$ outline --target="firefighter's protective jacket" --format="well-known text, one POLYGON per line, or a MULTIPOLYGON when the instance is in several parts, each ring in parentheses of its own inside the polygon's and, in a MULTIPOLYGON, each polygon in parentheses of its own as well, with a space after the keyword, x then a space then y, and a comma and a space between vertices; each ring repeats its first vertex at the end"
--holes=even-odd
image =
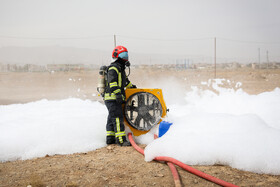
POLYGON ((133 86, 127 77, 125 71, 125 67, 124 63, 120 60, 118 60, 114 62, 108 67, 107 77, 107 81, 106 85, 105 92, 104 100, 108 101, 109 100, 116 100, 116 96, 117 94, 121 94, 124 102, 125 98, 125 88, 129 88, 133 86))

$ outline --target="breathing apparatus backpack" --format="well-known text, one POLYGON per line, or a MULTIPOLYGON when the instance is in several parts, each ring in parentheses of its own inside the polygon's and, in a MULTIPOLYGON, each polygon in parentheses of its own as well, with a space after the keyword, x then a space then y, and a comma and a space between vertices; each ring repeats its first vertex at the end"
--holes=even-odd
MULTIPOLYGON (((105 91, 107 84, 107 75, 109 67, 112 67, 110 66, 105 66, 105 65, 100 67, 98 81, 97 90, 102 97, 104 97, 105 93, 105 91)), ((128 60, 125 64, 126 67, 128 67, 128 71, 129 71, 127 75, 126 74, 127 78, 130 74, 130 63, 128 60)), ((120 67, 117 68, 120 69, 120 67)))
POLYGON ((107 82, 107 71, 108 67, 106 66, 101 66, 99 71, 99 75, 98 80, 97 90, 102 97, 104 97, 106 84, 107 82))

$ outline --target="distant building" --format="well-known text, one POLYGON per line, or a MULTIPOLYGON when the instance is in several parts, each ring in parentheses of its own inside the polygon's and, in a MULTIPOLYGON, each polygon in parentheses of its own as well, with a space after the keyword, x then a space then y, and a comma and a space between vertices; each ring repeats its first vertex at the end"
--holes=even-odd
POLYGON ((259 67, 260 66, 256 63, 252 63, 251 65, 252 69, 258 69, 259 67))
POLYGON ((84 64, 48 64, 46 70, 49 71, 80 71, 85 69, 85 68, 84 64))

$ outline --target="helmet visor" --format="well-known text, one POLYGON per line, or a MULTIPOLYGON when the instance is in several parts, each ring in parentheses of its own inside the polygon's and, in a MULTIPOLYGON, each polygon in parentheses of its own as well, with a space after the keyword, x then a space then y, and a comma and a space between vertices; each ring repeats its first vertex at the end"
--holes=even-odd
POLYGON ((118 57, 125 60, 128 60, 128 52, 123 52, 119 54, 118 57))

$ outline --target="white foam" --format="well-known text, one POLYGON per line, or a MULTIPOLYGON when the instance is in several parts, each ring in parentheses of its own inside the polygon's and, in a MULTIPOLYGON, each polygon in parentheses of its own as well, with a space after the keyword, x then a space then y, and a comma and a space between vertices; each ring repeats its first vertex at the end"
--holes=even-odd
POLYGON ((105 127, 107 116, 107 111, 106 107, 98 102, 92 102, 88 100, 84 101, 79 99, 71 99, 53 101, 43 100, 26 104, 17 104, 5 106, 0 106, 0 161, 5 161, 19 159, 27 159, 44 156, 47 154, 51 155, 56 154, 66 154, 78 152, 84 152, 97 149, 106 145, 105 142, 106 131, 105 127))
MULTIPOLYGON (((181 85, 173 83, 171 78, 169 84, 163 86, 163 91, 166 102, 170 111, 166 120, 173 123, 169 131, 161 138, 153 141, 153 134, 157 131, 157 127, 145 135, 135 138, 138 143, 148 144, 145 150, 146 160, 150 161, 156 156, 170 156, 188 164, 210 165, 215 164, 225 164, 239 169, 261 173, 280 174, 280 114, 280 89, 278 88, 270 92, 266 92, 256 95, 249 95, 241 89, 242 83, 234 83, 227 80, 208 80, 207 86, 216 91, 202 90, 193 86, 192 91, 186 92, 182 90, 181 85), (233 87, 231 89, 218 87, 225 82, 233 87)), ((48 155, 91 151, 105 146, 107 111, 106 107, 99 102, 69 98, 65 100, 53 101, 43 100, 25 104, 16 104, 4 106, 0 106, 0 161, 5 161, 19 159, 28 159, 48 155)))
POLYGON ((167 120, 174 123, 168 132, 162 137, 150 143, 145 150, 145 160, 150 161, 157 156, 168 156, 173 157, 187 164, 211 165, 216 164, 222 164, 229 165, 235 168, 260 173, 280 174, 280 118, 279 114, 280 108, 280 89, 278 88, 271 92, 265 92, 258 95, 249 95, 240 89, 236 90, 223 88, 217 86, 225 80, 218 80, 211 83, 212 86, 218 93, 207 90, 203 91, 194 86, 192 91, 187 93, 185 99, 187 105, 172 105, 167 120))

